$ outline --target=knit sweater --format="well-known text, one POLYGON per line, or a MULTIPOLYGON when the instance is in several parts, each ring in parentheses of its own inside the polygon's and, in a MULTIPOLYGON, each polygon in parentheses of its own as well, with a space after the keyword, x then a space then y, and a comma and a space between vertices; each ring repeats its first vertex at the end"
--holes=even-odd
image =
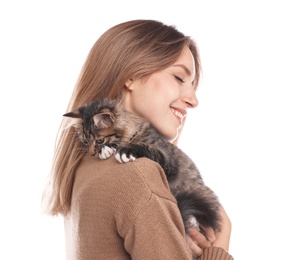
MULTIPOLYGON (((184 227, 175 199, 170 192, 166 177, 161 167, 156 163, 146 158, 141 158, 133 162, 121 164, 112 157, 106 161, 87 155, 83 159, 76 173, 72 195, 71 213, 65 217, 66 247, 67 260, 115 260, 134 259, 141 260, 192 259, 190 250, 185 242, 184 227)), ((201 260, 229 260, 233 258, 221 248, 210 248, 204 250, 201 260)))

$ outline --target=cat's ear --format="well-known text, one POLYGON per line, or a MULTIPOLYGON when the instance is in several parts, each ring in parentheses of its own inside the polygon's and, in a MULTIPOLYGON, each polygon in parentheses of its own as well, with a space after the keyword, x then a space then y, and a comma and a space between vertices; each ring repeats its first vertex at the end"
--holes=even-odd
POLYGON ((78 110, 70 112, 69 112, 63 115, 63 116, 68 118, 68 121, 66 127, 68 128, 72 126, 76 127, 81 124, 82 124, 83 121, 78 110))
POLYGON ((115 122, 115 117, 113 113, 109 111, 104 111, 104 112, 94 115, 93 118, 95 126, 99 128, 108 128, 112 126, 113 126, 114 120, 115 122))

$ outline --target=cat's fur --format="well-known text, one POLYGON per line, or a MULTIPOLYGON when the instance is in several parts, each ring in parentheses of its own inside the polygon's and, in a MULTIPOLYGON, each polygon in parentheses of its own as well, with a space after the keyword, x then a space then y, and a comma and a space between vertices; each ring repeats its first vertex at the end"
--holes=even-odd
POLYGON ((126 161, 130 161, 140 157, 147 157, 159 163, 162 167, 167 177, 171 192, 176 198, 182 216, 186 231, 189 227, 193 226, 199 229, 199 225, 206 227, 211 227, 216 230, 220 230, 219 215, 220 202, 214 192, 204 184, 203 180, 197 168, 191 159, 182 151, 176 146, 172 144, 167 140, 145 119, 128 112, 123 109, 119 103, 114 100, 106 99, 99 99, 64 115, 65 116, 73 119, 71 123, 75 128, 81 141, 83 142, 92 156, 99 154, 99 158, 108 158, 114 151, 118 161, 122 162, 126 161))

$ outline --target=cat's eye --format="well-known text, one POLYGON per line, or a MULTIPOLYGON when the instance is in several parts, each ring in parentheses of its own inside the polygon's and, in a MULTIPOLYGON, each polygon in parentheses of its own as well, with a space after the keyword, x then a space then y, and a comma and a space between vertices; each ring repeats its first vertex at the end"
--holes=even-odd
POLYGON ((86 139, 83 139, 81 140, 84 145, 88 145, 88 143, 86 139))
POLYGON ((101 139, 97 139, 96 142, 98 145, 101 144, 103 144, 105 139, 103 138, 99 138, 101 139))

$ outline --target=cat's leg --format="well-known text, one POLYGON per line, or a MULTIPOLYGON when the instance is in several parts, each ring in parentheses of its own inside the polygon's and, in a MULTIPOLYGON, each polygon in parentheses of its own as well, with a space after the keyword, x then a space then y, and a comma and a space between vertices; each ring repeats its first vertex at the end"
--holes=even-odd
POLYGON ((116 151, 115 148, 105 145, 103 146, 102 147, 99 152, 99 158, 102 159, 107 159, 111 157, 115 152, 116 151))
POLYGON ((150 158, 151 153, 147 145, 138 144, 134 144, 130 143, 131 144, 119 144, 117 148, 116 147, 115 157, 118 162, 123 163, 134 161, 138 158, 142 157, 146 157, 150 158))
POLYGON ((159 149, 155 146, 153 145, 149 145, 141 143, 137 143, 137 144, 132 143, 128 144, 126 143, 124 144, 120 144, 117 146, 115 156, 116 160, 122 163, 134 161, 136 158, 145 157, 146 157, 160 164, 167 176, 172 176, 176 174, 177 172, 178 167, 177 160, 172 160, 172 161, 167 157, 167 153, 159 149))
POLYGON ((113 142, 108 144, 102 146, 102 147, 99 152, 99 158, 103 160, 109 158, 114 154, 117 161, 121 163, 131 162, 136 160, 136 157, 135 150, 131 148, 123 147, 119 148, 118 144, 113 142), (132 155, 135 154, 135 156, 132 155))
POLYGON ((137 159, 132 155, 133 154, 128 155, 124 153, 122 154, 118 152, 116 152, 115 157, 118 162, 123 163, 134 161, 137 159))

